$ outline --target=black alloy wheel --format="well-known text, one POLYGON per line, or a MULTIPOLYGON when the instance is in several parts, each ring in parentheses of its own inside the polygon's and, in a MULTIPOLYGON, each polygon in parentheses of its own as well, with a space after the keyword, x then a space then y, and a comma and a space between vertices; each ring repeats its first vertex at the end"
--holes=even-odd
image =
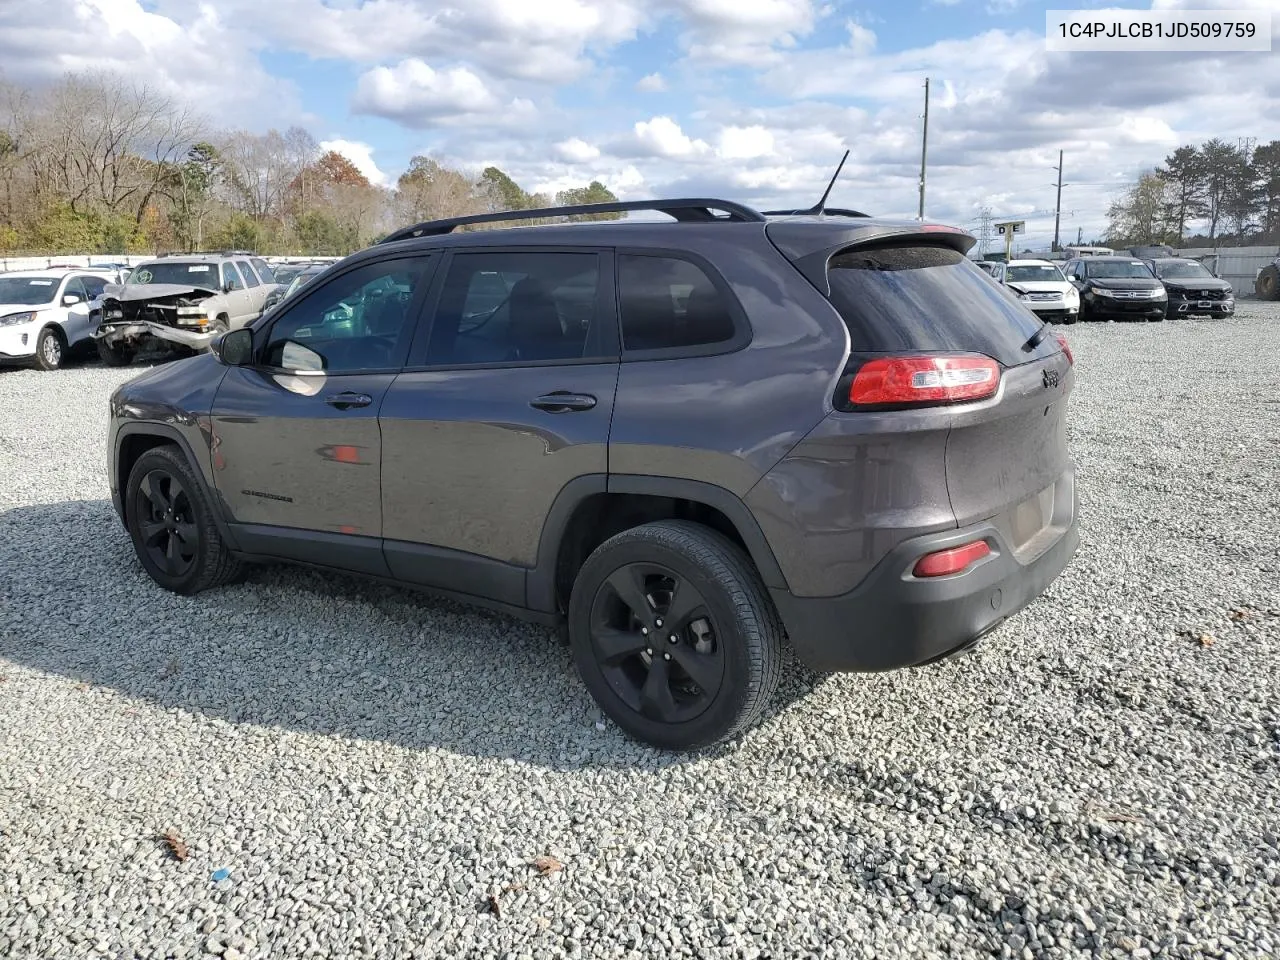
POLYGON ((133 505, 140 534, 140 545, 156 568, 171 578, 182 578, 191 571, 198 558, 200 538, 190 494, 177 476, 161 467, 145 473, 138 485, 133 505))
POLYGON ((598 587, 591 611, 591 640, 603 674, 626 705, 648 719, 665 724, 685 723, 703 714, 719 694, 724 675, 724 651, 707 602, 692 583, 662 565, 647 563, 628 563, 619 568, 598 587))
POLYGON ((567 620, 571 651, 580 676, 602 710, 629 736, 660 749, 691 750, 730 740, 752 725, 763 713, 779 682, 783 633, 777 612, 756 568, 740 545, 708 526, 685 520, 662 520, 642 524, 615 534, 594 550, 577 573, 568 605, 567 620))

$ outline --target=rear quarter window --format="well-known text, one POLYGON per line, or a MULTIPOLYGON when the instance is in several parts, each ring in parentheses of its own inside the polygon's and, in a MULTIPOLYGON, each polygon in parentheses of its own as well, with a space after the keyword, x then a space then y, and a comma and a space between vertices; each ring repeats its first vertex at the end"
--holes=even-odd
POLYGON ((991 282, 962 254, 948 247, 916 244, 859 247, 833 256, 829 263, 830 300, 846 323, 854 353, 927 352, 973 352, 987 355, 1008 367, 1051 355, 1060 348, 1052 336, 1030 351, 1023 346, 1043 323, 1009 293, 991 282))

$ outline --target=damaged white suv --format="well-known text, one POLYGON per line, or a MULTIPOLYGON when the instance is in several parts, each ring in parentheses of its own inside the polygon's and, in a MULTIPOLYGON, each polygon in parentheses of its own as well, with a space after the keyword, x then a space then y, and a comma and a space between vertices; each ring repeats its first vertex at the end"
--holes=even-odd
POLYGON ((126 284, 108 286, 91 305, 90 323, 102 362, 116 367, 128 364, 143 347, 158 340, 180 349, 202 351, 220 334, 246 325, 261 315, 269 296, 280 289, 268 265, 261 258, 246 254, 196 254, 166 256, 134 266, 126 284))

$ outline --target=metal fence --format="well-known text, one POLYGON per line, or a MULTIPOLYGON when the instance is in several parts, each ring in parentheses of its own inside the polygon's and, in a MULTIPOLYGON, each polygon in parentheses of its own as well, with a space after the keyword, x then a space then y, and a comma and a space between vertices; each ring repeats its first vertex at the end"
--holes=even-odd
POLYGON ((1184 248, 1177 251, 1178 256, 1202 261, 1213 274, 1230 283, 1237 297, 1254 297, 1254 281, 1259 271, 1274 261, 1279 252, 1275 246, 1250 246, 1252 247, 1184 248))
POLYGON ((131 266, 154 258, 146 255, 82 254, 70 254, 55 256, 0 257, 0 272, 27 270, 41 270, 56 266, 66 266, 89 269, 96 265, 102 265, 110 263, 125 263, 131 266))

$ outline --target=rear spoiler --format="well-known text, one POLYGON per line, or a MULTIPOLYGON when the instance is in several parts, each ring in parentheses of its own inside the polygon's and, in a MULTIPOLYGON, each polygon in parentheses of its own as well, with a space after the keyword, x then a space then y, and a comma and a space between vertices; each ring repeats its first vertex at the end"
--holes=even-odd
POLYGON ((902 223, 874 223, 843 226, 836 230, 814 229, 813 225, 775 221, 766 225, 766 234, 777 249, 825 296, 830 296, 828 265, 832 257, 851 248, 888 242, 914 242, 951 248, 964 255, 977 243, 976 238, 963 229, 943 224, 910 222, 902 223))

